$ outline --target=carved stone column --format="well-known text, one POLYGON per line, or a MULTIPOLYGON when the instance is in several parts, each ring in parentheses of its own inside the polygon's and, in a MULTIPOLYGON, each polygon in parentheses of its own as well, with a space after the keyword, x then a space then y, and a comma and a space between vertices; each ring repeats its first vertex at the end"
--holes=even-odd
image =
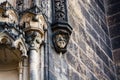
POLYGON ((30 80, 40 80, 40 73, 41 75, 40 70, 41 65, 40 56, 40 52, 41 48, 40 47, 44 38, 44 32, 43 28, 44 28, 46 24, 43 16, 41 12, 40 13, 40 9, 36 6, 33 7, 27 11, 26 11, 22 17, 21 21, 21 25, 23 25, 23 29, 25 33, 26 42, 28 45, 29 50, 28 48, 29 63, 29 76, 30 80))
POLYGON ((42 37, 40 33, 36 31, 31 31, 27 33, 26 34, 26 39, 29 46, 29 52, 28 50, 29 59, 29 63, 30 73, 29 77, 30 75, 30 80, 40 80, 40 76, 39 78, 40 74, 39 71, 40 73, 40 62, 41 64, 40 59, 40 46, 42 41, 42 37))

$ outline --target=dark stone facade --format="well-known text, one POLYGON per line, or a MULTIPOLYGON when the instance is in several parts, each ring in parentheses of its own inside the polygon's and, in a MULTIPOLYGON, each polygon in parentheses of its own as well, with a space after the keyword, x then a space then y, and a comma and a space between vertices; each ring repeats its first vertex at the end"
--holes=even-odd
POLYGON ((106 2, 108 6, 107 7, 107 16, 108 28, 109 26, 111 40, 113 53, 113 57, 115 62, 117 74, 118 76, 118 80, 120 79, 120 71, 119 73, 120 67, 120 63, 119 65, 120 61, 120 17, 119 19, 120 13, 120 1, 118 0, 109 0, 106 2))
MULTIPOLYGON (((118 79, 117 79, 116 70, 118 75, 120 74, 120 64, 119 66, 120 60, 120 31, 119 23, 120 19, 120 12, 119 14, 120 8, 120 1, 118 0, 106 0, 108 1, 102 0, 64 0, 66 1, 65 6, 67 6, 67 15, 66 13, 68 19, 65 19, 68 23, 73 29, 73 32, 71 29, 70 34, 71 34, 67 49, 64 54, 57 52, 56 51, 52 39, 53 34, 54 30, 52 30, 52 26, 50 26, 54 23, 53 16, 55 16, 51 13, 53 12, 52 8, 52 4, 53 0, 22 0, 24 1, 22 5, 23 5, 22 9, 23 11, 27 9, 32 5, 32 1, 39 1, 41 2, 36 2, 37 5, 40 9, 44 15, 46 20, 48 29, 45 30, 45 40, 43 41, 44 47, 44 51, 41 52, 45 53, 40 56, 44 57, 44 61, 41 60, 41 64, 43 64, 44 70, 43 69, 44 74, 40 73, 45 77, 42 79, 46 80, 120 80, 118 79)), ((15 6, 17 6, 15 2, 12 1, 14 0, 10 0, 10 2, 14 8, 18 8, 15 6)), ((61 0, 56 0, 57 3, 61 0)), ((57 20, 56 18, 55 21, 57 20)))
POLYGON ((105 0, 76 0, 74 1, 68 0, 68 5, 67 3, 68 9, 68 18, 69 24, 73 27, 73 31, 68 45, 67 52, 64 54, 56 54, 56 53, 53 48, 52 43, 53 42, 50 43, 49 52, 49 70, 50 74, 49 79, 54 80, 117 80, 116 75, 115 66, 113 61, 111 45, 109 33, 109 29, 107 25, 106 17, 106 6, 107 4, 103 1, 105 0))

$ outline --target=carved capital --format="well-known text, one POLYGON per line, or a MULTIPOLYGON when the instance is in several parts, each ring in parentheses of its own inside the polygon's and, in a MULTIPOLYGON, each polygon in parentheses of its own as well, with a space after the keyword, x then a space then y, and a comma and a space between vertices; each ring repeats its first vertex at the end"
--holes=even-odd
POLYGON ((40 45, 42 42, 42 37, 40 33, 36 31, 30 31, 26 33, 26 41, 30 47, 31 48, 37 50, 39 49, 40 45))
POLYGON ((25 33, 26 41, 30 49, 34 49, 38 51, 42 42, 44 33, 44 27, 46 27, 46 22, 43 15, 40 11, 40 9, 36 6, 35 6, 30 9, 24 12, 22 17, 21 20, 20 24, 22 25, 22 28, 25 33))

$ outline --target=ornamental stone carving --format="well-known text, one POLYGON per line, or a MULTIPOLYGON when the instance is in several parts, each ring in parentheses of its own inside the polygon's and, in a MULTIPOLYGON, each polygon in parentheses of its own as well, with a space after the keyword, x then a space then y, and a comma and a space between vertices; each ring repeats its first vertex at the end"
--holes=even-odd
POLYGON ((0 43, 2 44, 9 45, 14 49, 18 49, 20 50, 22 54, 21 53, 21 57, 27 57, 27 49, 24 38, 23 37, 24 32, 21 30, 18 24, 18 16, 16 12, 12 6, 11 6, 9 2, 6 1, 6 2, 1 3, 0 6, 0 43))
POLYGON ((66 48, 69 41, 69 35, 66 31, 62 30, 58 30, 60 31, 54 32, 53 37, 53 43, 55 47, 55 50, 58 52, 64 52, 62 53, 66 52, 66 48))
POLYGON ((67 21, 67 16, 66 12, 67 14, 66 7, 66 0, 53 0, 53 12, 55 16, 53 16, 54 20, 57 21, 55 20, 59 21, 63 20, 61 21, 67 21))
POLYGON ((67 17, 67 5, 66 0, 52 0, 53 2, 52 1, 53 5, 53 22, 51 26, 53 33, 53 38, 52 36, 53 44, 54 46, 56 51, 59 53, 61 52, 64 53, 68 50, 65 49, 67 49, 67 45, 69 41, 72 30, 72 27, 68 24, 67 17))
POLYGON ((40 72, 41 68, 43 69, 45 69, 41 67, 41 59, 40 59, 42 54, 41 53, 43 49, 44 51, 42 43, 44 39, 44 28, 45 30, 47 26, 44 15, 43 14, 39 8, 34 4, 31 8, 27 9, 24 12, 22 9, 24 3, 23 0, 18 0, 19 3, 16 6, 18 10, 17 11, 12 7, 10 3, 6 1, 0 4, 0 50, 2 54, 0 56, 3 56, 1 57, 0 58, 0 63, 2 62, 3 65, 8 63, 11 65, 12 62, 13 66, 15 62, 17 68, 21 68, 19 70, 19 80, 40 80, 40 72), (21 10, 23 12, 20 14, 21 10), (17 13, 18 11, 18 15, 17 13), (42 44, 42 48, 41 46, 42 44), (19 64, 20 62, 20 66, 19 64))
POLYGON ((6 2, 1 3, 0 6, 0 22, 13 23, 19 24, 18 23, 18 16, 15 10, 11 5, 10 3, 6 1, 6 2))
POLYGON ((65 49, 67 49, 67 45, 69 41, 72 29, 70 25, 67 23, 56 23, 52 25, 53 37, 52 35, 53 44, 55 48, 55 49, 59 54, 60 52, 64 53, 68 50, 65 49))
POLYGON ((33 47, 34 45, 35 49, 37 49, 38 50, 43 39, 44 31, 44 27, 46 27, 45 19, 44 19, 43 15, 40 11, 40 9, 36 6, 33 7, 25 12, 22 17, 20 24, 22 25, 22 28, 25 33, 27 43, 29 43, 29 47, 33 47))
POLYGON ((42 42, 44 39, 44 29, 46 26, 46 22, 44 17, 41 11, 37 6, 33 6, 33 7, 25 11, 22 16, 20 23, 22 29, 25 33, 25 37, 26 41, 27 44, 29 49, 28 48, 29 66, 29 72, 30 80, 40 80, 40 76, 39 72, 41 71, 39 71, 41 66, 39 65, 41 65, 40 56, 41 52, 40 54, 41 48, 40 49, 42 42))

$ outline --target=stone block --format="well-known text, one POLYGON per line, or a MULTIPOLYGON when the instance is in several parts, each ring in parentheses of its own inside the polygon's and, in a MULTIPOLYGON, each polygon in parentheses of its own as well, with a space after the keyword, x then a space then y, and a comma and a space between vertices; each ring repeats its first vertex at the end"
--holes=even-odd
POLYGON ((101 20, 101 24, 100 22, 101 27, 106 34, 109 35, 108 28, 106 24, 104 24, 106 23, 101 20))
POLYGON ((71 80, 80 80, 79 77, 79 75, 77 73, 73 72, 71 74, 71 80))
MULTIPOLYGON (((100 2, 100 0, 95 0, 96 3, 103 12, 105 13, 105 8, 104 8, 104 4, 100 2)), ((101 1, 102 1, 102 0, 101 1)))
POLYGON ((119 15, 120 17, 120 13, 117 14, 112 16, 111 16, 107 18, 108 22, 108 25, 109 27, 114 25, 118 23, 119 23, 120 19, 119 15))
POLYGON ((120 61, 120 49, 116 50, 113 52, 113 55, 115 63, 119 63, 120 61))
POLYGON ((110 5, 107 9, 109 10, 107 12, 108 16, 118 13, 120 10, 120 3, 117 2, 116 4, 112 5, 114 3, 111 3, 111 7, 110 5))
POLYGON ((86 74, 87 80, 97 80, 97 79, 90 71, 86 69, 86 74))
POLYGON ((112 40, 112 47, 113 49, 117 49, 120 48, 120 37, 118 37, 113 39, 112 40))
POLYGON ((86 28, 87 32, 96 40, 96 42, 100 41, 98 39, 98 35, 93 29, 91 26, 91 24, 90 26, 88 22, 86 22, 86 28))
POLYGON ((66 53, 66 58, 68 62, 68 64, 72 65, 74 68, 76 66, 76 62, 77 62, 75 57, 69 52, 66 53))
POLYGON ((115 26, 109 28, 110 32, 111 39, 112 38, 113 38, 120 35, 120 24, 116 24, 115 26))
POLYGON ((54 75, 53 73, 49 71, 49 80, 57 80, 56 75, 55 77, 55 73, 54 75))
POLYGON ((96 53, 103 61, 106 65, 109 65, 108 58, 100 48, 96 45, 95 48, 96 46, 96 53))

